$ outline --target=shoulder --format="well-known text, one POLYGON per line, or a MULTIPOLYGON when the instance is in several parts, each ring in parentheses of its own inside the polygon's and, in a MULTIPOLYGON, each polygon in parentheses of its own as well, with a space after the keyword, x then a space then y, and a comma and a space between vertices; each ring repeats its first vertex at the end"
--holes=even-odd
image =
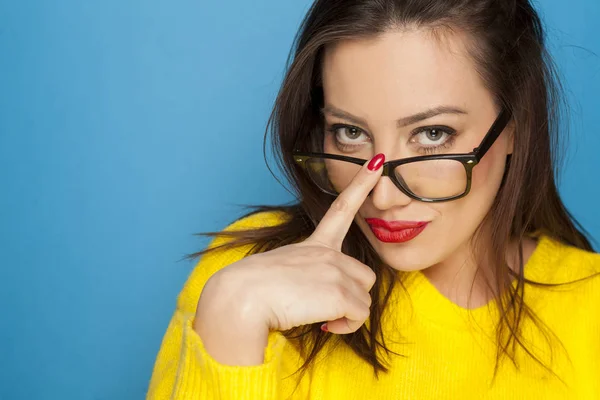
POLYGON ((537 248, 526 265, 526 269, 532 267, 531 271, 525 276, 542 285, 535 284, 528 286, 526 297, 536 316, 546 323, 564 342, 566 346, 598 345, 597 333, 600 329, 600 254, 578 248, 549 237, 541 237, 537 248))
MULTIPOLYGON (((195 312, 196 305, 203 287, 210 277, 221 269, 231 264, 240 260, 249 254, 252 250, 253 244, 246 244, 230 248, 219 249, 218 247, 226 244, 233 239, 225 235, 219 235, 213 239, 207 247, 210 251, 204 254, 199 260, 191 273, 178 297, 178 308, 184 311, 191 312, 195 312)), ((275 226, 284 223, 289 217, 284 211, 264 211, 245 216, 236 220, 225 227, 222 232, 243 231, 275 226)))
MULTIPOLYGON (((252 213, 236 220, 225 227, 223 231, 229 231, 250 230, 279 225, 284 222, 289 218, 288 214, 283 211, 262 211, 260 212, 252 213)), ((221 243, 220 242, 221 237, 217 237, 209 246, 210 247, 214 246, 215 242, 221 243)))
POLYGON ((535 279, 541 280, 547 283, 561 283, 582 280, 589 278, 600 283, 600 254, 575 247, 548 236, 541 236, 536 249, 527 264, 527 268, 531 267, 531 276, 535 279))

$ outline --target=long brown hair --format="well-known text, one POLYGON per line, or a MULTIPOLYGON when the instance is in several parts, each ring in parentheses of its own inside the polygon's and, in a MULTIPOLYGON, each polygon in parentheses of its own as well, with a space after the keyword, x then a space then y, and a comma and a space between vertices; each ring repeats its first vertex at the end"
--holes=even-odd
MULTIPOLYGON (((542 324, 523 301, 526 284, 539 284, 525 279, 523 255, 520 251, 517 274, 508 266, 507 251, 510 241, 517 239, 520 243, 527 234, 541 232, 569 245, 591 251, 592 247, 583 229, 567 211, 558 194, 555 179, 561 149, 558 130, 562 100, 562 92, 555 66, 545 46, 545 34, 540 18, 528 0, 316 0, 303 21, 288 59, 287 72, 270 117, 265 140, 270 136, 278 165, 284 172, 297 199, 294 205, 253 207, 251 214, 264 211, 280 211, 289 217, 280 225, 233 233, 213 232, 203 235, 231 237, 232 241, 211 251, 243 245, 252 244, 252 252, 266 251, 301 240, 310 235, 334 198, 319 191, 293 162, 292 150, 319 151, 322 146, 322 119, 319 110, 322 105, 321 66, 324 47, 341 40, 375 36, 394 28, 426 28, 438 39, 450 30, 466 31, 471 39, 468 50, 483 81, 499 106, 507 107, 513 114, 514 150, 501 187, 486 220, 492 231, 492 243, 481 256, 493 261, 494 293, 505 293, 495 300, 501 316, 497 326, 497 354, 495 376, 501 359, 506 356, 515 363, 515 350, 520 347, 546 367, 523 343, 520 328, 523 318, 530 318, 542 329, 542 324)), ((392 290, 402 275, 384 264, 357 225, 353 224, 343 244, 342 251, 371 267, 378 277, 371 293, 373 300, 368 329, 364 324, 355 334, 336 336, 374 368, 375 375, 388 370, 382 355, 392 354, 385 344, 380 321, 392 290)), ((289 339, 295 339, 305 355, 304 371, 332 335, 323 333, 316 324, 283 332, 289 339)), ((204 254, 206 250, 187 256, 193 259, 204 254)))

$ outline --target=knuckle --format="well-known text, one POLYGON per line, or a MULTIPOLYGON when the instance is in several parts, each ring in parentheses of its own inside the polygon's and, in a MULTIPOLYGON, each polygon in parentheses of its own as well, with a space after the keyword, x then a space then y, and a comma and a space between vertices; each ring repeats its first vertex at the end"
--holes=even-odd
POLYGON ((338 252, 328 247, 322 247, 324 248, 320 249, 319 255, 322 260, 331 264, 335 264, 335 263, 338 258, 338 252))
POLYGON ((366 298, 369 310, 370 310, 370 308, 372 305, 372 297, 369 295, 368 294, 366 298))
POLYGON ((334 266, 330 266, 327 271, 328 278, 333 282, 339 283, 343 281, 345 277, 345 274, 338 268, 334 266))
POLYGON ((367 185, 368 181, 368 176, 364 174, 358 174, 355 178, 354 183, 358 186, 362 186, 367 185))
POLYGON ((374 271, 369 268, 367 271, 365 280, 367 284, 371 287, 374 285, 377 279, 377 277, 374 271))
POLYGON ((362 307, 359 311, 359 315, 361 320, 364 321, 368 319, 370 315, 370 311, 369 308, 365 307, 362 307))
POLYGON ((332 203, 330 209, 336 212, 343 213, 348 211, 350 207, 348 200, 343 197, 345 196, 339 195, 332 203))
POLYGON ((348 296, 348 291, 343 285, 339 284, 336 284, 338 285, 334 285, 331 289, 330 292, 338 302, 343 303, 347 302, 348 296))
POLYGON ((327 264, 331 257, 327 248, 319 246, 314 246, 316 247, 311 247, 306 249, 302 252, 300 256, 305 263, 308 264, 316 265, 320 263, 324 263, 327 264))
POLYGON ((314 242, 307 246, 299 250, 299 256, 309 259, 322 259, 327 256, 328 249, 319 242, 315 240, 314 242))

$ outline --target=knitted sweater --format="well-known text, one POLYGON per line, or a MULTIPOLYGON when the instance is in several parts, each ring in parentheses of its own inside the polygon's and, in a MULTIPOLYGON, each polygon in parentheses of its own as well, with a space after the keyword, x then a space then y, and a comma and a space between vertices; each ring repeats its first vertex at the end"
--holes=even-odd
MULTIPOLYGON (((600 276, 553 288, 525 286, 525 302, 552 333, 548 335, 528 319, 523 320, 522 333, 526 347, 551 368, 554 374, 547 371, 518 347, 516 355, 518 369, 508 358, 502 363, 492 383, 497 344, 494 329, 498 319, 496 308, 489 305, 470 310, 458 306, 439 293, 422 272, 409 273, 402 285, 396 285, 382 320, 382 328, 388 348, 401 355, 389 358, 389 372, 374 376, 372 367, 339 340, 330 340, 300 382, 293 373, 303 364, 297 346, 278 332, 270 332, 263 365, 241 367, 221 365, 205 350, 201 339, 192 327, 197 303, 204 284, 216 271, 244 257, 250 248, 246 246, 230 250, 218 250, 202 257, 179 295, 176 308, 166 332, 155 363, 147 399, 258 400, 289 399, 341 400, 354 399, 499 399, 600 399, 600 276)), ((525 266, 525 277, 538 282, 555 283, 571 281, 600 272, 600 255, 570 247, 546 236, 540 236, 537 247, 525 266)), ((278 224, 281 220, 279 213, 261 213, 236 221, 228 230, 278 224)), ((228 239, 216 238, 210 245, 215 246, 228 239)))

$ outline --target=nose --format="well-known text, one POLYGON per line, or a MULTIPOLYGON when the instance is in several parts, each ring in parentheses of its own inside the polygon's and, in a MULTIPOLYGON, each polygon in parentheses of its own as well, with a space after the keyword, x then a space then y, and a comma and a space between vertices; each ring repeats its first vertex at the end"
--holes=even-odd
POLYGON ((383 176, 379 180, 369 195, 373 205, 380 210, 386 210, 398 206, 406 206, 413 200, 402 192, 387 176, 383 176))

